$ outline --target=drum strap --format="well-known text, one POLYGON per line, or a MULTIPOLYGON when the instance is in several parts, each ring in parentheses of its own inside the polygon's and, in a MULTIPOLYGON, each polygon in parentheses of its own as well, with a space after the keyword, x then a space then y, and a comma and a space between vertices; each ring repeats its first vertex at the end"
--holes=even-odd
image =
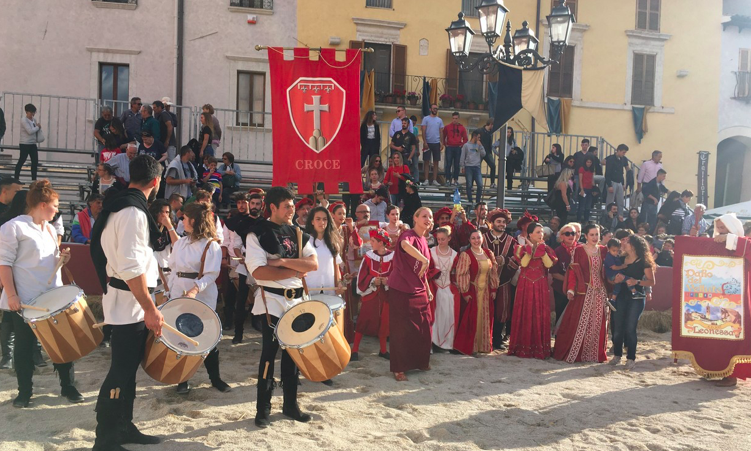
MULTIPOLYGON (((65 274, 68 278, 70 283, 75 285, 75 280, 74 282, 73 276, 70 270, 64 265, 63 264, 62 269, 65 273, 65 274)), ((58 244, 57 238, 49 227, 47 227, 47 230, 51 236, 55 245, 58 250, 58 254, 60 251, 58 244)))
POLYGON ((169 292, 169 289, 166 276, 165 276, 163 271, 161 267, 158 267, 158 270, 160 279, 162 282, 164 289, 165 292, 169 292))
POLYGON ((266 299, 265 292, 263 289, 263 287, 259 287, 261 292, 261 295, 265 310, 266 320, 267 318, 267 323, 269 327, 272 327, 272 324, 269 312, 268 313, 267 303, 266 299))
MULTIPOLYGON (((207 243, 205 248, 202 254, 201 261, 200 269, 197 278, 198 279, 202 278, 204 274, 205 261, 207 253, 211 245, 214 241, 218 241, 218 239, 210 239, 207 243)), ((161 269, 160 272, 161 274, 161 269)), ((165 286, 166 288, 166 283, 165 286)))
MULTIPOLYGON (((296 230, 298 242, 298 258, 303 258, 303 233, 299 226, 296 230)), ((309 297, 309 292, 305 277, 301 277, 304 292, 307 297, 309 297)))

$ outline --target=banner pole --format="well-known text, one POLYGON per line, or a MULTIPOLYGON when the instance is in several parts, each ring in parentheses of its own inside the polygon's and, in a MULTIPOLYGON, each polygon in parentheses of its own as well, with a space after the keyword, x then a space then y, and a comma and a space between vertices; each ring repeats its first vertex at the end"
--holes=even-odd
MULTIPOLYGON (((326 49, 318 47, 319 48, 308 48, 308 50, 315 51, 319 52, 323 50, 332 50, 338 52, 345 52, 350 49, 326 49)), ((268 49, 271 46, 261 45, 257 45, 254 47, 256 51, 260 51, 268 49)), ((367 52, 370 53, 375 52, 373 48, 366 47, 366 48, 359 49, 363 52, 367 52)), ((283 50, 295 50, 295 47, 279 47, 283 50)))

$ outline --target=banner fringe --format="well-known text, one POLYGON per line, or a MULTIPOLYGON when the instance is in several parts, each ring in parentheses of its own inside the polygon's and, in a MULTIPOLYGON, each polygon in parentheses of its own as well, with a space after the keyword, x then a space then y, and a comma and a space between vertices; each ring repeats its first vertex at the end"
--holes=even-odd
POLYGON ((751 364, 751 355, 745 356, 735 356, 731 358, 727 367, 721 371, 710 371, 706 370, 699 365, 696 360, 693 353, 689 351, 672 351, 673 359, 685 359, 691 361, 692 365, 697 373, 701 376, 709 380, 718 380, 729 376, 734 372, 736 364, 751 364))

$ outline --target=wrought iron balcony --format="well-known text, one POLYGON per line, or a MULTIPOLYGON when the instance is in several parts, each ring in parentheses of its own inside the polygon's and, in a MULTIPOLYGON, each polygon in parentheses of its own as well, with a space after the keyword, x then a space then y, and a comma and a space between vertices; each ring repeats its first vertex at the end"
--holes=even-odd
POLYGON ((734 71, 736 78, 736 85, 733 98, 747 102, 751 102, 751 72, 747 71, 734 71))
POLYGON ((440 107, 466 110, 487 110, 487 83, 483 81, 465 79, 459 78, 455 79, 432 77, 417 75, 407 75, 382 72, 375 72, 375 104, 387 104, 403 105, 421 107, 422 101, 424 82, 435 88, 436 94, 431 96, 440 107))

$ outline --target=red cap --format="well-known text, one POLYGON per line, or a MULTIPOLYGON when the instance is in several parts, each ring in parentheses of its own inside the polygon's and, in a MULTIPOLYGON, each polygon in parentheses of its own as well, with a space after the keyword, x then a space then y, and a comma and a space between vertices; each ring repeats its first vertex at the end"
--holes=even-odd
POLYGON ((534 222, 538 222, 538 217, 530 214, 526 209, 525 212, 523 216, 517 221, 517 229, 521 229, 534 222))
POLYGON ((371 240, 375 239, 381 242, 387 246, 391 244, 391 241, 388 233, 383 229, 378 229, 374 230, 372 229, 368 232, 371 240))
POLYGON ((449 217, 452 213, 452 209, 449 207, 442 207, 434 214, 436 221, 440 216, 445 215, 449 215, 449 217))
POLYGON ((259 188, 252 188, 248 190, 248 194, 260 194, 261 196, 265 196, 265 192, 263 189, 259 188))
POLYGON ((340 205, 347 207, 345 203, 341 201, 338 201, 331 204, 330 204, 328 208, 330 213, 333 214, 336 207, 340 205))
POLYGON ((298 210, 307 205, 312 206, 314 205, 313 200, 307 197, 306 197, 298 201, 295 205, 295 209, 298 210))

